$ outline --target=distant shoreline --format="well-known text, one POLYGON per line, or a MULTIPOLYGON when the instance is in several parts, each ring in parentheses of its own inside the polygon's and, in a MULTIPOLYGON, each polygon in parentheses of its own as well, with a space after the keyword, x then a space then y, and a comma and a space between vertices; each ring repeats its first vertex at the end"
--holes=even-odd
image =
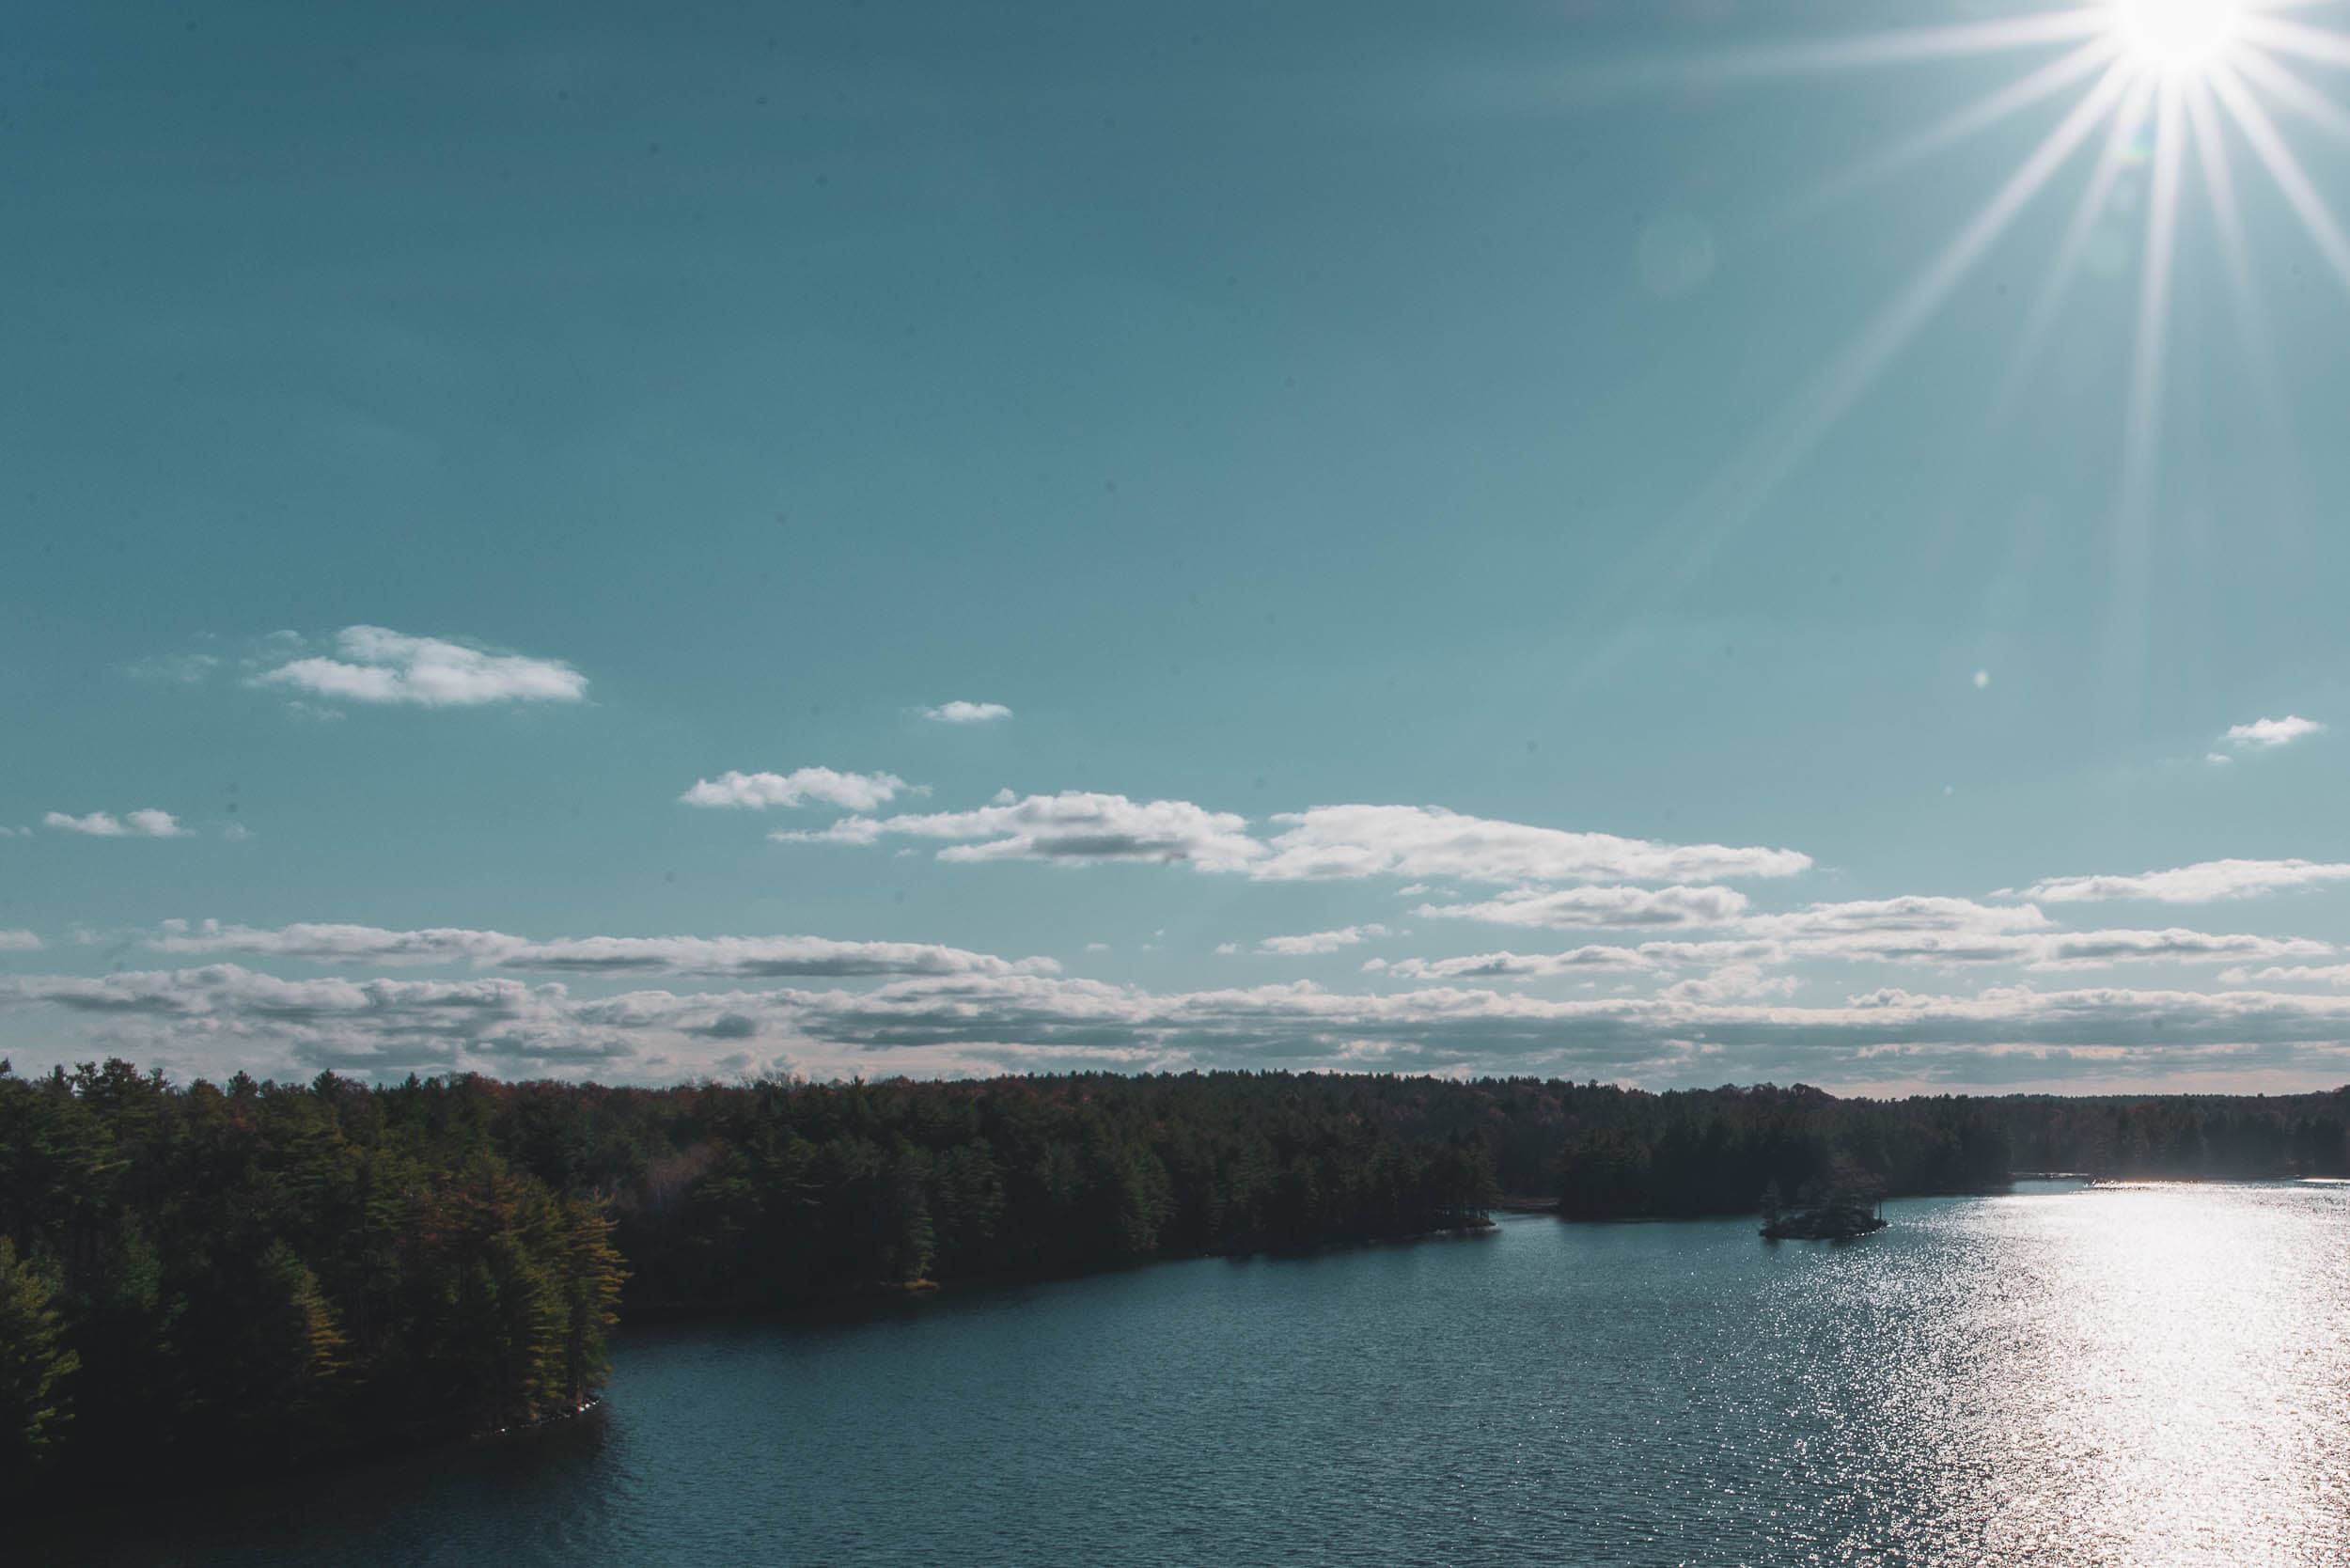
MULTIPOLYGON (((1237 1261, 1252 1259, 1292 1260, 1372 1247, 1442 1239, 1474 1239, 1493 1235, 1498 1227, 1489 1214, 1461 1223, 1332 1240, 1300 1247, 1169 1253, 1136 1259, 1113 1265, 1046 1271, 1001 1271, 941 1280, 924 1279, 901 1283, 870 1282, 798 1301, 768 1303, 704 1303, 685 1301, 622 1302, 619 1328, 716 1321, 856 1317, 871 1311, 934 1299, 957 1299, 971 1294, 1139 1272, 1162 1265, 1220 1258, 1237 1261)), ((1514 1208, 1502 1202, 1491 1206, 1492 1212, 1555 1214, 1555 1200, 1545 1208, 1514 1208)))

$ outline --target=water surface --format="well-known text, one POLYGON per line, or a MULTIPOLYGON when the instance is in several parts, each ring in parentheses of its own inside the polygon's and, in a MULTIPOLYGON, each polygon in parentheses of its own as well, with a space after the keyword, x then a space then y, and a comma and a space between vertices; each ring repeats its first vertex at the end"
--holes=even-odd
POLYGON ((1849 1245, 1762 1243, 1747 1221, 1607 1227, 1511 1217, 1494 1237, 1369 1248, 1295 1260, 1188 1262, 1084 1280, 952 1296, 846 1322, 673 1326, 624 1334, 605 1412, 572 1428, 467 1445, 259 1497, 222 1498, 205 1533, 119 1539, 100 1561, 218 1565, 917 1563, 1732 1563, 2342 1564, 2350 1547, 2350 1187, 2314 1184, 2028 1188, 2012 1197, 1893 1202, 1890 1230, 1849 1245))

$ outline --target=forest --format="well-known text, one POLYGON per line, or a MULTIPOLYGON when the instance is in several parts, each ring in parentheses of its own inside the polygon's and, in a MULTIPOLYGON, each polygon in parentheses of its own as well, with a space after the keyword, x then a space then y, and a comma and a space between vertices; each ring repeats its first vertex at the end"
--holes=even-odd
POLYGON ((1901 1100, 1839 1099, 1815 1089, 1763 1086, 1656 1094, 1563 1085, 1573 1099, 1568 1129, 1550 1151, 1539 1189, 1569 1218, 1685 1217, 1754 1212, 1768 1188, 1794 1199, 1837 1184, 1886 1196, 1996 1191, 2019 1172, 2065 1172, 2105 1179, 2258 1179, 2350 1175, 2350 1089, 2295 1096, 1922 1096, 1901 1100))
POLYGON ((1763 1195, 1856 1182, 1888 1195, 1996 1189, 2020 1169, 2161 1177, 2350 1176, 2350 1090, 2292 1097, 1928 1097, 1877 1102, 1768 1086, 1664 1093, 1560 1081, 1233 1073, 816 1084, 776 1079, 652 1089, 450 1076, 374 1087, 326 1074, 308 1083, 169 1081, 118 1059, 22 1077, 0 1062, 0 1486, 65 1488, 156 1464, 182 1476, 494 1430, 572 1413, 595 1394, 619 1318, 776 1309, 960 1282, 1073 1274, 1182 1256, 1274 1251, 1479 1227, 1503 1194, 1578 1220, 1751 1213, 1763 1195))

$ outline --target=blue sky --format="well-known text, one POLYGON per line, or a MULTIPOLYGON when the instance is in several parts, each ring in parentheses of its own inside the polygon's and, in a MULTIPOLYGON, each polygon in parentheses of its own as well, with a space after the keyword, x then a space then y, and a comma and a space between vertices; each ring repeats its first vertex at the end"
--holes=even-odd
POLYGON ((2161 0, 2068 7, 1744 3, 1418 6, 566 8, 164 8, 34 2, 0 24, 0 272, 9 277, 0 678, 0 1046, 23 1067, 114 1052, 189 1074, 478 1070, 622 1078, 1248 1065, 1557 1074, 1656 1085, 1801 1079, 1836 1088, 2315 1087, 2350 1081, 2350 845, 2341 825, 2350 448, 2331 434, 2350 383, 2350 247, 2341 225, 2350 8, 2161 0))

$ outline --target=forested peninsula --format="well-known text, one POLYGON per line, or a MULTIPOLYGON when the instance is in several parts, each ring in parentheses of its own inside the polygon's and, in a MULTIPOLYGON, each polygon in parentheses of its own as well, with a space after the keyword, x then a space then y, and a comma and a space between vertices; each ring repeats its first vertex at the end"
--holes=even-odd
POLYGON ((509 1427, 575 1412, 603 1382, 612 1326, 629 1315, 773 1310, 937 1283, 1066 1275, 1157 1259, 1295 1248, 1480 1227, 1503 1192, 1578 1219, 1752 1213, 1763 1196, 1856 1178, 1889 1195, 1996 1189, 2019 1169, 2169 1177, 2350 1176, 2350 1090, 2286 1097, 1841 1099, 1803 1087, 1657 1093, 1559 1081, 1234 1073, 816 1084, 776 1080, 648 1089, 449 1076, 373 1087, 326 1074, 306 1084, 172 1082, 119 1060, 21 1077, 0 1062, 0 1487, 61 1496, 137 1465, 185 1477, 509 1427))

